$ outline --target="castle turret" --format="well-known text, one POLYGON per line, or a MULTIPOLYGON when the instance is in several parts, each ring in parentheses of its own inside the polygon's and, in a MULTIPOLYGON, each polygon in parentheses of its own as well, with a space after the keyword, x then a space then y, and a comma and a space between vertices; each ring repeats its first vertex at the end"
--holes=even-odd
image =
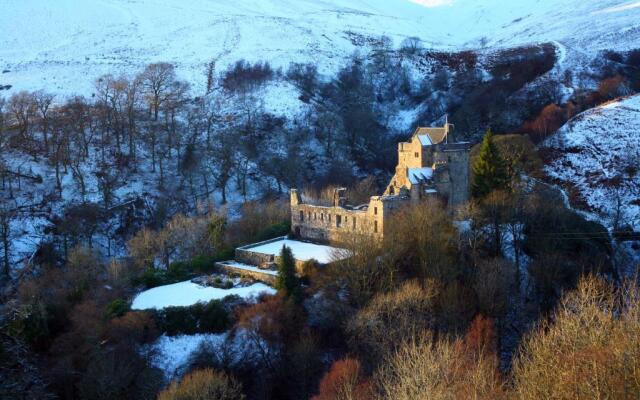
POLYGON ((296 206, 302 203, 300 196, 297 190, 298 189, 291 189, 290 192, 290 202, 291 206, 296 206))

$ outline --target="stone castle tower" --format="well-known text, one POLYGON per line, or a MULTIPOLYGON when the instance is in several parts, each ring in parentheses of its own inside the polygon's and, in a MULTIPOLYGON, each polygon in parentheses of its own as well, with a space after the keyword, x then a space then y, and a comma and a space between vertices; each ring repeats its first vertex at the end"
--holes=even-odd
POLYGON ((408 142, 402 142, 398 144, 398 163, 395 174, 386 190, 384 195, 402 194, 409 197, 414 202, 429 196, 438 196, 445 199, 450 209, 466 203, 469 199, 470 193, 470 176, 469 167, 470 143, 450 143, 449 138, 452 128, 451 124, 447 124, 443 127, 433 128, 418 128, 408 142))
POLYGON ((331 205, 317 205, 305 203, 296 189, 291 190, 291 204, 292 232, 297 238, 323 242, 340 242, 344 235, 355 234, 364 234, 381 239, 393 222, 392 218, 394 213, 411 204, 430 197, 443 199, 451 210, 467 202, 470 196, 469 167, 470 143, 450 143, 450 134, 453 126, 446 123, 444 127, 432 128, 418 128, 409 141, 398 144, 398 163, 395 174, 382 196, 372 196, 368 204, 356 205, 346 205, 346 189, 336 189, 331 205))

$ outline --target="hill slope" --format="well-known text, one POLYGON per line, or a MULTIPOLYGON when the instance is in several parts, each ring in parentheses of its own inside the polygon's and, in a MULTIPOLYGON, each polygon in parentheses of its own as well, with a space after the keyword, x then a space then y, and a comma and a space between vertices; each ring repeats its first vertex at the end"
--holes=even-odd
POLYGON ((270 61, 277 66, 285 66, 292 62, 316 61, 323 71, 332 71, 357 48, 367 45, 367 37, 390 36, 397 46, 404 37, 417 36, 430 48, 449 49, 516 46, 521 44, 554 41, 563 51, 563 59, 569 64, 604 48, 625 49, 640 42, 640 2, 619 0, 566 1, 546 0, 499 1, 453 0, 436 7, 425 7, 406 0, 239 0, 231 2, 224 0, 95 0, 79 2, 74 0, 25 0, 18 2, 2 0, 0 48, 0 72, 0 85, 12 85, 11 91, 45 89, 62 94, 91 93, 91 79, 105 73, 132 73, 153 61, 168 61, 176 64, 182 76, 199 89, 204 83, 204 65, 215 58, 220 69, 241 58, 270 61))
POLYGON ((614 227, 617 218, 619 226, 629 225, 640 230, 640 167, 637 162, 640 158, 640 94, 629 98, 613 102, 587 111, 577 116, 564 126, 558 133, 548 140, 545 146, 552 151, 552 159, 546 170, 550 176, 569 188, 579 207, 595 212, 610 227, 614 227))

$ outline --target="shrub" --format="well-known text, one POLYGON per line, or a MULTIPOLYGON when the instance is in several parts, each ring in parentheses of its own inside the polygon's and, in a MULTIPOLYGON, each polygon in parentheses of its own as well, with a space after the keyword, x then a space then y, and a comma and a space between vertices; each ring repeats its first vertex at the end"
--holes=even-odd
POLYGON ((37 350, 45 349, 50 343, 53 337, 50 326, 52 322, 53 317, 47 305, 39 301, 21 306, 17 311, 9 323, 9 331, 11 334, 21 338, 31 345, 37 350))
POLYGON ((391 257, 402 273, 406 276, 421 279, 435 279, 444 282, 456 279, 461 272, 460 264, 456 262, 456 246, 458 233, 453 224, 451 215, 447 213, 443 204, 436 200, 429 200, 420 203, 416 206, 407 208, 398 213, 390 232, 385 235, 385 250, 391 257))
POLYGON ((190 307, 168 307, 164 309, 156 314, 159 317, 158 326, 167 333, 167 335, 172 336, 180 334, 194 334, 198 332, 198 321, 193 312, 194 306, 190 307))
POLYGON ((525 250, 533 256, 547 254, 551 250, 558 250, 569 256, 586 256, 593 261, 601 261, 603 257, 611 253, 610 238, 607 229, 598 223, 587 220, 577 213, 562 206, 553 201, 553 197, 541 192, 529 200, 533 201, 532 214, 528 220, 524 230, 527 236, 525 250), (567 240, 561 235, 570 235, 576 232, 580 232, 584 234, 572 240, 567 240), (555 233, 550 236, 550 232, 555 233))
POLYGON ((244 60, 238 60, 234 66, 224 73, 222 80, 222 86, 227 90, 232 91, 245 90, 257 87, 274 78, 275 72, 268 62, 252 64, 244 60))
POLYGON ((302 64, 292 63, 287 72, 287 78, 295 84, 301 92, 301 101, 308 102, 316 90, 319 84, 319 80, 317 66, 310 64, 302 64))
POLYGON ((286 221, 288 222, 283 222, 271 225, 259 232, 256 238, 256 241, 262 241, 278 237, 285 236, 291 231, 290 221, 286 221))
POLYGON ((154 317, 157 325, 160 330, 165 332, 170 336, 182 334, 209 333, 217 333, 222 332, 230 328, 233 323, 233 319, 226 307, 224 300, 213 300, 207 303, 198 303, 188 307, 169 307, 162 310, 158 310, 154 311, 154 317))
POLYGON ((420 340, 411 341, 402 345, 397 352, 389 357, 384 365, 375 374, 376 386, 381 394, 380 398, 389 400, 438 399, 501 399, 506 398, 495 355, 485 354, 478 354, 468 350, 461 340, 451 341, 444 339, 432 343, 430 336, 420 340))
POLYGON ((193 275, 192 266, 187 262, 180 261, 171 263, 166 272, 167 278, 172 281, 179 281, 187 279, 193 275))
POLYGON ((392 353, 405 338, 414 337, 433 327, 434 308, 439 289, 435 283, 431 282, 426 283, 424 287, 415 281, 410 281, 395 291, 387 294, 379 294, 348 323, 347 330, 350 345, 368 366, 374 366, 388 354, 392 353))
POLYGON ((148 268, 139 276, 133 279, 132 285, 142 285, 147 289, 167 284, 170 281, 167 277, 166 271, 160 269, 154 268, 148 268))
POLYGON ((601 98, 605 100, 609 100, 627 94, 630 92, 623 77, 617 74, 616 76, 602 80, 598 86, 598 92, 601 98))
POLYGON ((220 257, 202 256, 198 256, 189 261, 179 261, 171 263, 167 270, 156 268, 148 268, 142 274, 133 280, 133 285, 143 285, 146 289, 187 280, 201 274, 209 274, 215 272, 215 262, 221 259, 220 257))
POLYGON ((223 260, 218 256, 213 257, 200 255, 196 257, 191 260, 188 267, 191 272, 202 273, 211 273, 215 271, 215 265, 214 265, 216 261, 223 260))
POLYGON ((640 49, 634 49, 629 52, 627 56, 627 64, 628 64, 635 67, 640 67, 640 49))
POLYGON ((158 400, 203 400, 207 399, 218 400, 241 400, 245 399, 242 389, 241 384, 233 378, 222 372, 218 372, 211 369, 204 369, 195 371, 187 375, 179 382, 173 381, 171 385, 159 394, 158 400))
POLYGON ((126 300, 122 299, 116 299, 112 301, 107 305, 107 315, 109 318, 120 317, 124 315, 129 309, 129 304, 126 300))
POLYGON ((100 349, 94 352, 77 384, 78 394, 77 398, 86 399, 151 399, 162 385, 162 371, 148 366, 146 360, 137 352, 135 347, 119 346, 114 349, 100 349))
POLYGON ((304 262, 301 268, 300 275, 305 284, 307 284, 311 281, 315 280, 320 272, 320 265, 317 260, 311 259, 304 262))
POLYGON ((222 332, 229 328, 231 324, 231 319, 229 314, 224 306, 223 302, 214 300, 195 309, 199 311, 196 315, 199 321, 198 327, 201 332, 222 332))
POLYGON ((303 310, 294 302, 285 300, 282 296, 278 295, 272 296, 264 296, 261 302, 241 310, 238 317, 238 325, 250 339, 266 349, 281 348, 293 342, 299 338, 299 333, 302 328, 304 321, 303 310))
POLYGON ((106 337, 113 343, 120 343, 130 341, 140 344, 144 343, 148 343, 156 339, 159 333, 154 319, 152 313, 146 312, 133 311, 125 313, 123 316, 111 319, 108 324, 106 332, 106 337))
POLYGON ((290 209, 287 203, 276 201, 271 201, 267 202, 245 202, 242 207, 241 218, 230 223, 227 232, 227 242, 231 247, 243 244, 256 242, 260 239, 269 239, 274 237, 286 235, 290 230, 290 209), (270 232, 272 226, 278 226, 277 231, 274 229, 270 232))
POLYGON ((565 296, 552 319, 543 323, 526 338, 514 363, 515 397, 522 399, 539 399, 543 398, 564 399, 585 398, 635 399, 640 397, 640 298, 637 285, 628 284, 617 290, 600 278, 588 277, 581 280, 576 289, 565 296))
POLYGON ((358 360, 347 358, 333 363, 330 370, 323 378, 320 383, 319 394, 311 399, 313 400, 365 400, 371 398, 371 384, 364 379, 362 369, 358 360))
POLYGON ((421 39, 418 37, 409 37, 402 40, 400 47, 400 51, 404 53, 413 55, 417 53, 423 49, 423 45, 421 39))

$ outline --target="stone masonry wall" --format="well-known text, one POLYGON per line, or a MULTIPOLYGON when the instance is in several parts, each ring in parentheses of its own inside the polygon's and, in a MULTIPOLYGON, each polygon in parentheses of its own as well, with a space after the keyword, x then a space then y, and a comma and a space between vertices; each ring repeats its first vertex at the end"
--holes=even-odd
POLYGON ((350 209, 338 205, 331 207, 319 206, 302 203, 296 191, 292 191, 291 204, 292 232, 298 237, 319 242, 345 242, 348 236, 356 234, 365 235, 382 238, 390 226, 390 219, 395 211, 402 208, 410 199, 398 196, 375 196, 371 198, 368 207, 362 210, 350 209))
POLYGON ((375 234, 377 230, 382 233, 383 219, 382 210, 379 209, 377 215, 372 211, 351 210, 341 207, 327 207, 304 204, 299 204, 291 207, 292 215, 292 231, 296 236, 321 242, 341 242, 341 236, 348 234, 375 234))

